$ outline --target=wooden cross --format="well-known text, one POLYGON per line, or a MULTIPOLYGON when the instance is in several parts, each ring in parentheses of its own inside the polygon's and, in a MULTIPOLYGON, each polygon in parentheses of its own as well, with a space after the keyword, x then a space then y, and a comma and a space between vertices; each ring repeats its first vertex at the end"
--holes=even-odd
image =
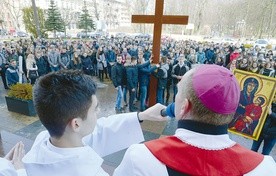
MULTIPOLYGON (((152 62, 156 64, 159 63, 160 55, 161 33, 162 31, 162 24, 171 24, 184 25, 188 24, 188 16, 179 16, 163 15, 164 5, 164 0, 156 0, 155 11, 155 15, 132 15, 132 23, 152 23, 154 24, 153 43, 153 50, 152 52, 154 57, 152 62)), ((150 87, 149 101, 149 105, 152 106, 156 103, 156 99, 157 81, 158 80, 151 76, 150 87)))

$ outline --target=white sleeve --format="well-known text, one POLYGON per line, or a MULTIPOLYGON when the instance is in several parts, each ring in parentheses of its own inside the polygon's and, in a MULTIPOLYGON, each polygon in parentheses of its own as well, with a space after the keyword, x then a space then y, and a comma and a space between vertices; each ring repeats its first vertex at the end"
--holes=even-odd
POLYGON ((270 156, 265 155, 264 158, 264 159, 255 169, 244 175, 245 176, 258 176, 262 175, 267 176, 275 176, 276 174, 276 164, 272 157, 270 156))
POLYGON ((11 162, 3 158, 0 158, 0 176, 27 176, 25 169, 15 170, 15 169, 11 163, 11 162))
POLYGON ((17 171, 17 175, 20 176, 27 176, 26 170, 24 169, 20 169, 18 170, 17 171))
POLYGON ((129 147, 130 145, 139 143, 145 140, 144 139, 141 127, 137 117, 137 113, 136 112, 132 113, 127 113, 109 116, 108 118, 103 117, 97 120, 96 126, 92 134, 87 136, 83 138, 83 142, 91 147, 102 157, 113 153, 129 147))
POLYGON ((128 148, 121 163, 115 170, 113 174, 113 176, 168 176, 168 173, 165 165, 158 160, 148 149, 144 144, 134 144, 128 148))

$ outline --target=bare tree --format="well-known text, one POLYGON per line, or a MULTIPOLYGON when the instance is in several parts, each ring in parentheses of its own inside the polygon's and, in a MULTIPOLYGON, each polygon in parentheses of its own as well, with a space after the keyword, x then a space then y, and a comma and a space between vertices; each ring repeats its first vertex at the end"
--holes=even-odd
POLYGON ((96 19, 96 20, 100 20, 99 19, 100 14, 99 13, 97 0, 92 0, 93 5, 93 9, 94 15, 96 19))
MULTIPOLYGON (((268 37, 271 37, 273 30, 272 26, 275 8, 276 1, 275 0, 271 0, 270 3, 270 9, 269 20, 268 29, 267 27, 268 31, 267 29, 268 37)), ((274 31, 275 29, 276 27, 274 27, 274 31)))
POLYGON ((3 7, 10 12, 11 15, 15 24, 16 29, 20 29, 20 23, 22 15, 22 7, 25 7, 31 4, 30 3, 28 0, 0 0, 2 1, 4 5, 3 7))
POLYGON ((73 17, 74 11, 73 13, 72 9, 67 8, 63 8, 59 10, 61 10, 61 15, 64 22, 64 29, 65 36, 66 38, 67 32, 66 27, 70 26, 70 25, 74 19, 73 17))

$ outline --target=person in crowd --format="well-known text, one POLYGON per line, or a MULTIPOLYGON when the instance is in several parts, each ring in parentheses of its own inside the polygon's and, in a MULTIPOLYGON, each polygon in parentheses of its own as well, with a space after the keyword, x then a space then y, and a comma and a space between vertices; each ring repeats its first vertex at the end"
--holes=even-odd
POLYGON ((157 88, 156 102, 162 104, 164 104, 164 93, 167 83, 168 74, 169 66, 167 63, 167 57, 162 55, 160 63, 160 67, 158 69, 156 74, 154 71, 154 76, 158 79, 157 88))
POLYGON ((236 68, 237 70, 237 60, 234 60, 230 62, 227 66, 227 67, 232 73, 236 68))
MULTIPOLYGON (((111 117, 97 119, 97 113, 99 110, 99 103, 96 96, 96 85, 91 76, 84 74, 78 70, 62 70, 57 72, 53 72, 42 77, 38 81, 35 85, 33 91, 35 107, 40 120, 47 130, 38 134, 31 149, 22 159, 25 169, 27 175, 38 175, 42 176, 55 175, 79 175, 86 176, 90 175, 101 176, 106 176, 108 175, 102 168, 103 159, 101 157, 123 149, 134 143, 140 142, 144 140, 142 130, 140 124, 144 120, 163 121, 167 119, 161 116, 160 112, 165 106, 158 104, 144 112, 138 113, 131 113, 109 116, 111 117)), ((10 165, 2 169, 14 170, 14 166, 10 165)), ((1 170, 3 165, 0 165, 1 170)))
POLYGON ((215 63, 215 57, 216 59, 215 55, 214 48, 215 47, 211 46, 210 49, 209 48, 206 52, 206 62, 207 64, 211 64, 215 63))
POLYGON ((24 52, 22 47, 19 46, 18 51, 17 49, 17 54, 19 58, 21 55, 22 59, 22 68, 24 75, 27 75, 27 73, 26 60, 27 56, 25 52, 24 52))
POLYGON ((165 105, 168 105, 169 104, 170 94, 172 82, 172 76, 173 62, 171 58, 169 56, 167 59, 167 63, 169 67, 169 70, 167 71, 168 75, 167 80, 166 90, 166 94, 165 105))
POLYGON ((238 82, 233 74, 227 69, 223 67, 215 65, 201 65, 191 70, 184 75, 178 85, 179 90, 176 96, 174 113, 179 122, 175 135, 162 138, 146 142, 142 144, 135 144, 128 148, 121 163, 114 171, 114 176, 129 175, 140 175, 149 176, 156 175, 160 176, 177 175, 267 175, 272 176, 276 174, 276 164, 272 157, 262 155, 245 148, 229 138, 227 130, 239 103, 240 90, 238 82))
POLYGON ((196 54, 197 54, 197 59, 198 63, 203 64, 204 63, 206 59, 205 56, 205 52, 203 52, 203 48, 201 46, 196 54))
POLYGON ((93 69, 92 61, 90 57, 89 57, 87 53, 89 51, 85 51, 81 57, 80 55, 81 59, 82 69, 84 73, 88 75, 92 75, 93 69))
POLYGON ((270 62, 266 62, 264 66, 265 67, 260 70, 260 74, 271 77, 275 77, 275 70, 271 68, 271 63, 270 62))
POLYGON ((144 49, 144 51, 143 58, 146 60, 144 61, 148 61, 151 57, 151 53, 147 44, 144 49))
MULTIPOLYGON (((150 75, 161 65, 157 64, 154 66, 149 65, 142 68, 138 70, 138 74, 139 78, 138 83, 139 81, 140 98, 140 111, 144 111, 146 109, 146 105, 148 94, 148 90, 150 79, 150 75)), ((142 56, 141 58, 141 64, 142 64, 146 63, 145 59, 142 56)), ((150 58, 149 60, 151 60, 150 58)))
POLYGON ((48 53, 48 60, 50 67, 50 68, 52 72, 57 71, 61 68, 59 67, 60 53, 55 49, 57 48, 53 45, 51 45, 48 53))
POLYGON ((71 60, 69 65, 69 69, 78 70, 82 70, 82 61, 80 56, 75 52, 73 55, 72 60, 71 60))
POLYGON ((107 64, 105 56, 102 48, 101 47, 98 49, 97 56, 97 60, 98 64, 97 67, 99 71, 99 77, 101 82, 103 82, 104 76, 104 72, 106 76, 106 80, 108 78, 107 75, 107 64))
POLYGON ((8 68, 9 64, 8 64, 6 59, 4 50, 1 42, 0 45, 0 73, 5 90, 6 89, 8 89, 8 87, 6 79, 6 69, 8 68))
POLYGON ((173 102, 175 101, 175 97, 177 93, 177 86, 178 82, 182 79, 182 77, 189 69, 184 63, 185 56, 182 54, 181 54, 178 59, 179 60, 178 64, 174 65, 172 69, 171 76, 172 74, 173 86, 173 90, 174 94, 173 98, 173 102))
POLYGON ((243 58, 242 61, 238 66, 239 69, 244 71, 248 71, 249 68, 247 67, 249 67, 248 60, 247 58, 243 58))
POLYGON ((109 46, 107 51, 106 52, 105 57, 106 55, 107 65, 107 69, 109 77, 110 79, 111 77, 111 69, 114 64, 115 64, 116 60, 116 53, 114 52, 114 48, 111 46, 109 46))
POLYGON ((98 65, 97 58, 97 50, 94 48, 92 48, 91 61, 92 59, 93 71, 92 76, 98 76, 98 70, 97 63, 98 65))
POLYGON ((220 66, 224 66, 224 63, 222 57, 218 56, 215 62, 215 64, 220 66))
POLYGON ((137 64, 137 58, 134 56, 132 56, 130 65, 126 67, 127 84, 127 88, 129 92, 129 110, 130 112, 134 112, 138 110, 138 108, 133 105, 137 89, 138 83, 138 73, 139 69, 141 69, 148 66, 153 61, 151 60, 148 61, 143 64, 137 64))
POLYGON ((126 75, 124 76, 123 77, 123 95, 124 103, 124 107, 125 109, 128 105, 128 101, 127 97, 128 87, 127 74, 126 69, 127 71, 127 68, 131 66, 131 57, 128 53, 125 59, 126 60, 124 61, 123 57, 124 56, 122 53, 122 62, 123 64, 123 60, 124 62, 124 66, 125 70, 123 75, 126 75))
POLYGON ((16 61, 12 59, 11 61, 10 59, 10 62, 9 66, 6 71, 5 76, 6 74, 7 84, 9 86, 11 86, 18 83, 19 81, 19 71, 17 66, 17 62, 16 61))
POLYGON ((27 79, 29 79, 30 83, 33 85, 38 77, 39 77, 38 70, 38 69, 35 58, 33 54, 29 54, 27 57, 26 61, 27 75, 27 79))
POLYGON ((255 73, 257 74, 259 71, 258 63, 256 62, 252 62, 252 64, 250 68, 249 69, 250 72, 255 73))
POLYGON ((70 53, 68 53, 65 46, 64 47, 63 46, 61 50, 59 64, 61 69, 68 69, 70 63, 71 57, 70 58, 70 53))
POLYGON ((36 51, 35 60, 36 60, 37 70, 39 76, 42 76, 48 73, 48 62, 46 57, 42 55, 44 54, 41 52, 43 51, 40 50, 36 51))
POLYGON ((224 51, 225 49, 225 66, 229 66, 227 65, 231 62, 230 59, 231 52, 229 48, 231 48, 228 46, 229 47, 225 47, 224 51))
POLYGON ((234 60, 238 59, 238 57, 240 57, 239 49, 240 48, 236 47, 233 53, 230 54, 230 62, 232 62, 234 60))
POLYGON ((122 57, 121 55, 117 55, 117 61, 113 67, 112 66, 111 75, 112 76, 111 78, 114 86, 117 91, 117 96, 115 105, 115 109, 116 113, 121 113, 125 111, 121 105, 122 100, 123 96, 123 79, 125 71, 125 69, 123 65, 122 64, 122 57))
POLYGON ((137 45, 133 44, 134 45, 131 45, 130 49, 128 51, 129 54, 133 57, 133 56, 137 58, 138 58, 138 49, 137 45))
POLYGON ((261 132, 259 137, 256 141, 254 140, 252 144, 251 150, 258 152, 259 149, 263 141, 262 155, 269 155, 274 146, 276 142, 276 95, 275 93, 273 100, 273 101, 270 107, 268 107, 268 113, 264 123, 264 125, 261 132))

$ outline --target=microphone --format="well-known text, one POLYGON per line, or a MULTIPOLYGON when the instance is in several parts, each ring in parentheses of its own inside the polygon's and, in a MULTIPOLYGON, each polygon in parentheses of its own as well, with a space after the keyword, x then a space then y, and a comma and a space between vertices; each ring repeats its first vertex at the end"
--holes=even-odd
POLYGON ((170 104, 166 107, 167 108, 162 109, 160 113, 162 114, 160 115, 164 117, 168 116, 174 118, 175 116, 175 103, 174 102, 170 104))

